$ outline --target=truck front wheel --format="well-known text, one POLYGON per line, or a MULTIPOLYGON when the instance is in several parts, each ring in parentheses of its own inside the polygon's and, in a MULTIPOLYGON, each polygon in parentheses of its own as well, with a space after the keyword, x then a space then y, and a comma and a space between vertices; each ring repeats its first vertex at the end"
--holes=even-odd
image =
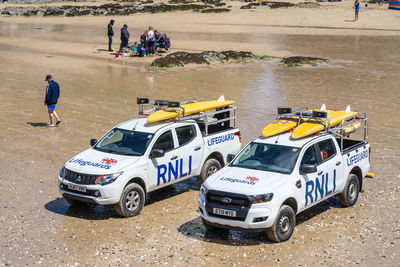
POLYGON ((134 183, 131 183, 125 187, 122 193, 121 198, 119 203, 115 205, 115 209, 118 214, 124 217, 130 217, 138 215, 142 209, 144 205, 145 201, 145 196, 143 188, 138 184, 134 183))
POLYGON ((339 194, 339 202, 345 207, 353 206, 356 202, 358 198, 360 185, 359 186, 359 181, 358 177, 354 174, 350 174, 348 178, 348 181, 345 188, 342 193, 339 194))
POLYGON ((269 239, 277 243, 282 242, 289 240, 294 230, 296 223, 296 218, 295 214, 293 210, 290 206, 284 205, 283 204, 279 210, 279 211, 274 223, 271 227, 267 229, 267 234, 269 239))
POLYGON ((204 164, 200 175, 200 182, 203 183, 204 183, 207 178, 214 173, 221 169, 221 165, 219 161, 213 158, 210 158, 212 159, 208 159, 204 164))

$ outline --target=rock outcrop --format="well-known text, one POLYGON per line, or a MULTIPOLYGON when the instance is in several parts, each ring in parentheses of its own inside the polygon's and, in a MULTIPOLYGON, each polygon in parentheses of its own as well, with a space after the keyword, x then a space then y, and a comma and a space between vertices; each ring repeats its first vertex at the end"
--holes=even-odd
POLYGON ((328 60, 323 58, 309 57, 297 56, 294 56, 290 57, 286 57, 281 60, 281 62, 287 66, 292 67, 300 66, 305 65, 310 65, 315 66, 319 63, 328 63, 328 60))
POLYGON ((240 51, 223 51, 221 52, 209 51, 199 53, 179 52, 173 53, 163 57, 155 59, 152 63, 152 67, 170 67, 183 66, 189 64, 206 64, 208 65, 213 62, 228 62, 237 63, 253 61, 258 58, 254 54, 250 52, 240 51))

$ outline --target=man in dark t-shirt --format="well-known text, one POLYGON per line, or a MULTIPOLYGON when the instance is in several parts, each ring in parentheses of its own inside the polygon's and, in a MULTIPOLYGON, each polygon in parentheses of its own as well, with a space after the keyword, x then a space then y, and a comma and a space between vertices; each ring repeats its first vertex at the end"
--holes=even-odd
POLYGON ((54 81, 52 76, 51 75, 47 75, 45 79, 48 83, 47 87, 46 88, 46 93, 44 103, 47 107, 50 121, 50 123, 47 127, 54 127, 60 124, 61 121, 58 116, 55 110, 56 104, 57 104, 60 93, 59 87, 58 83, 54 81))
POLYGON ((115 21, 112 19, 111 18, 110 22, 107 27, 108 41, 109 39, 108 46, 108 51, 113 51, 111 47, 112 45, 112 40, 114 33, 113 29, 113 25, 115 21))

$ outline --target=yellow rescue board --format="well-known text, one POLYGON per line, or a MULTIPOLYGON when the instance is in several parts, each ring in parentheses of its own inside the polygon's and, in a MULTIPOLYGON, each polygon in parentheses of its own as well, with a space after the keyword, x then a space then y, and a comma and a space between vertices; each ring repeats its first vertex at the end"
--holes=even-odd
POLYGON ((264 137, 268 137, 276 135, 290 130, 296 127, 297 125, 297 121, 291 120, 276 120, 266 126, 262 131, 262 136, 264 137))
MULTIPOLYGON (((325 129, 325 127, 323 124, 314 122, 304 122, 294 129, 292 133, 292 138, 297 139, 313 134, 314 134, 325 129)), ((341 111, 327 110, 327 119, 323 119, 330 123, 330 127, 332 127, 336 126, 346 119, 359 113, 357 112, 351 112, 341 111)))
MULTIPOLYGON (((229 106, 235 103, 235 101, 206 101, 202 102, 199 102, 187 104, 182 105, 185 111, 185 116, 190 115, 201 112, 203 112, 208 110, 221 108, 229 106)), ((160 110, 155 112, 147 117, 147 122, 155 122, 175 118, 184 114, 181 108, 167 108, 169 109, 160 110)))

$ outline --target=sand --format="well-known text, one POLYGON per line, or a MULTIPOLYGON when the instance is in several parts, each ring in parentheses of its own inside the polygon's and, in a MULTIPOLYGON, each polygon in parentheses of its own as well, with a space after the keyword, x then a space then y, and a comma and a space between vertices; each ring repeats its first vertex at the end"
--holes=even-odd
POLYGON ((116 59, 112 54, 104 51, 107 45, 106 26, 111 17, 16 17, 0 16, 0 142, 0 265, 89 266, 160 266, 262 266, 273 265, 322 266, 331 265, 394 266, 399 264, 400 225, 399 172, 400 149, 398 132, 400 100, 398 94, 400 59, 398 55, 400 12, 373 5, 368 9, 361 7, 360 22, 353 22, 352 2, 324 3, 318 8, 297 8, 240 10, 241 2, 229 1, 232 12, 220 14, 201 14, 190 12, 143 14, 116 18, 114 49, 118 49, 119 27, 126 22, 132 35, 137 37, 149 24, 172 37, 172 51, 237 50, 251 51, 256 54, 278 56, 301 55, 328 58, 331 63, 319 67, 289 68, 274 60, 249 64, 231 64, 212 66, 193 66, 169 69, 156 69, 149 66, 154 57, 116 59), (343 108, 350 103, 354 110, 366 111, 369 118, 369 141, 372 147, 371 171, 375 172, 376 179, 364 179, 364 190, 354 208, 342 208, 334 197, 297 216, 298 223, 290 241, 280 244, 271 243, 263 234, 250 234, 232 231, 227 237, 207 232, 201 222, 196 205, 199 187, 194 179, 153 194, 139 216, 127 219, 119 217, 111 207, 93 206, 73 208, 58 194, 56 181, 59 170, 67 160, 88 147, 90 138, 99 138, 114 125, 137 116, 136 96, 174 100, 203 100, 216 99, 222 94, 237 101, 238 119, 244 145, 260 134, 262 128, 273 119, 277 106, 301 106, 318 107, 325 102, 329 108, 343 108), (49 129, 45 127, 48 120, 43 101, 45 87, 44 78, 50 72, 61 85, 61 97, 57 109, 62 121, 60 127, 49 129))

